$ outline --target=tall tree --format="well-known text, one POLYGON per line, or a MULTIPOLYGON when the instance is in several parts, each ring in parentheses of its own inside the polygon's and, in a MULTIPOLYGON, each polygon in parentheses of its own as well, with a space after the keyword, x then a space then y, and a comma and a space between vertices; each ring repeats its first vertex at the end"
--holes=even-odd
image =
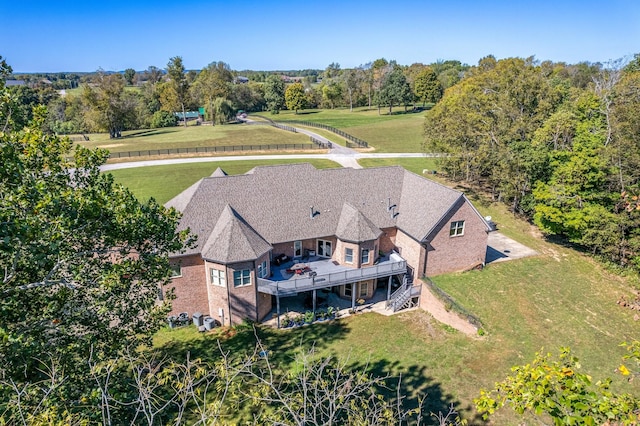
POLYGON ((288 86, 285 92, 285 97, 286 105, 289 110, 294 110, 297 115, 299 110, 305 108, 305 101, 306 99, 304 86, 300 83, 293 83, 288 86))
POLYGON ((342 88, 338 81, 332 80, 324 84, 323 81, 322 92, 323 104, 331 109, 335 108, 342 97, 342 88))
POLYGON ((443 92, 442 86, 435 73, 430 67, 425 67, 416 75, 414 85, 414 91, 417 99, 421 100, 423 103, 423 107, 427 102, 436 103, 441 99, 443 92))
POLYGON ((55 388, 55 403, 72 410, 93 386, 88 380, 90 369, 87 360, 103 363, 109 362, 127 349, 136 349, 142 344, 150 344, 151 335, 165 323, 169 304, 158 300, 159 293, 170 281, 169 253, 180 252, 186 235, 175 233, 179 214, 166 209, 153 200, 141 204, 126 188, 115 184, 111 175, 101 173, 99 167, 109 155, 105 150, 91 151, 79 146, 75 148, 75 161, 67 160, 72 151, 70 142, 42 131, 45 110, 39 107, 32 122, 25 131, 0 133, 2 168, 0 172, 0 247, 0 296, 0 361, 5 379, 19 384, 38 383, 48 377, 43 367, 53 361, 65 375, 64 385, 55 388))
POLYGON ((136 71, 135 70, 131 68, 127 68, 126 70, 125 68, 124 75, 123 73, 126 83, 131 87, 134 83, 134 79, 136 75, 136 71))
POLYGON ((401 69, 398 67, 385 76, 380 89, 377 95, 378 110, 380 114, 380 106, 385 105, 389 107, 389 114, 391 114, 393 106, 404 104, 406 110, 406 106, 412 101, 413 97, 408 83, 404 74, 401 69))
POLYGON ((180 55, 175 57, 172 57, 167 65, 167 74, 169 80, 164 88, 165 92, 163 107, 167 108, 171 112, 178 110, 182 110, 183 121, 185 128, 187 124, 186 115, 186 106, 189 102, 189 82, 185 74, 185 69, 180 55))
POLYGON ((218 61, 210 64, 199 73, 192 87, 196 95, 195 97, 200 99, 208 105, 208 112, 212 123, 215 122, 214 117, 214 101, 218 98, 229 99, 231 95, 231 90, 233 79, 233 75, 228 64, 218 61))
POLYGON ((364 81, 365 77, 364 71, 360 68, 356 68, 354 69, 349 69, 343 70, 342 79, 348 99, 350 111, 353 111, 354 102, 356 102, 357 96, 361 89, 364 81))
POLYGON ((94 88, 90 85, 85 85, 83 93, 83 99, 85 103, 89 107, 85 113, 85 120, 91 128, 97 131, 108 131, 110 138, 117 138, 121 137, 121 133, 126 127, 127 123, 132 123, 135 119, 135 102, 132 97, 125 94, 124 87, 125 83, 121 74, 106 74, 99 70, 94 88))
POLYGON ((283 79, 278 75, 273 74, 268 76, 264 84, 264 97, 267 107, 272 114, 278 114, 281 109, 285 106, 285 85, 283 79))

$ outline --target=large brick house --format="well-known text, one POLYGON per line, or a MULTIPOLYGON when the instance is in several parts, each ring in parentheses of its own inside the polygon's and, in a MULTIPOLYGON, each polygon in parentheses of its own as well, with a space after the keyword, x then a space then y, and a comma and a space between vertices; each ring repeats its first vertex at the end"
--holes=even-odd
POLYGON ((198 237, 196 246, 170 259, 175 268, 173 312, 204 313, 227 325, 247 319, 259 321, 274 309, 279 312, 281 298, 312 292, 315 308, 316 290, 324 289, 355 303, 356 298, 367 300, 377 291, 386 291, 387 298, 395 300, 396 307, 420 295, 410 291, 412 279, 475 267, 484 263, 489 226, 464 194, 397 167, 358 169, 343 168, 318 170, 309 164, 256 167, 244 175, 228 176, 219 168, 211 177, 201 179, 165 205, 183 212, 180 229, 188 228, 198 237), (400 288, 392 293, 392 285, 400 288))

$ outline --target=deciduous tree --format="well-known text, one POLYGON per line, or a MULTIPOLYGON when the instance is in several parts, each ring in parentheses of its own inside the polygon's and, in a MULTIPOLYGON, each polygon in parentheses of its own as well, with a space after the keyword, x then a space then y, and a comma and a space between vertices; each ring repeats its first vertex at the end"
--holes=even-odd
POLYGON ((111 175, 101 173, 99 167, 109 155, 105 150, 93 151, 77 146, 73 162, 68 160, 72 147, 69 141, 43 132, 44 109, 36 109, 33 122, 25 130, 0 133, 0 155, 3 166, 0 170, 0 268, 0 360, 5 380, 17 383, 38 383, 47 373, 42 367, 55 360, 57 374, 64 371, 64 382, 56 393, 61 399, 53 403, 77 405, 78 399, 91 385, 87 380, 89 358, 101 363, 118 356, 122 350, 150 343, 151 336, 165 322, 169 301, 157 299, 171 279, 168 254, 182 250, 186 235, 176 233, 179 213, 164 208, 153 200, 141 203, 126 188, 115 184, 111 175))
POLYGON ((181 56, 172 57, 167 65, 167 73, 169 81, 163 86, 161 99, 164 109, 170 112, 181 110, 184 124, 187 125, 186 114, 186 106, 190 103, 189 94, 189 82, 185 74, 185 70, 181 56))
POLYGON ((426 67, 421 71, 419 72, 415 78, 414 87, 416 98, 422 101, 424 106, 426 102, 436 103, 441 99, 443 92, 442 86, 435 73, 430 67, 426 67))
POLYGON ((95 86, 86 85, 83 92, 83 99, 86 105, 89 107, 85 113, 85 122, 96 131, 108 131, 110 138, 117 138, 121 137, 121 132, 125 129, 127 124, 135 121, 135 111, 136 101, 133 94, 127 95, 124 90, 124 80, 121 74, 109 74, 99 71, 95 86))
POLYGON ((136 71, 135 70, 131 68, 127 68, 124 72, 124 78, 128 85, 131 86, 134 84, 134 79, 136 75, 136 71))
POLYGON ((477 410, 487 418, 497 410, 505 406, 510 406, 518 413, 531 412, 536 415, 548 414, 556 425, 592 425, 613 424, 636 425, 640 420, 640 400, 629 393, 615 393, 610 388, 610 379, 593 383, 591 376, 580 371, 581 367, 579 361, 568 348, 562 348, 557 359, 550 354, 537 353, 532 362, 522 366, 512 367, 512 374, 490 391, 482 390, 480 398, 475 400, 477 410))
POLYGON ((286 89, 285 94, 285 98, 287 109, 295 111, 296 115, 300 109, 304 109, 306 99, 304 86, 300 83, 294 83, 289 85, 286 89))
POLYGON ((281 109, 285 106, 285 86, 284 82, 280 76, 272 74, 268 76, 264 84, 264 97, 267 107, 272 114, 278 114, 281 109))
POLYGON ((214 101, 218 98, 229 99, 231 95, 231 87, 233 80, 233 75, 228 64, 220 61, 210 64, 199 73, 192 87, 196 97, 202 101, 201 105, 205 103, 208 105, 208 114, 213 124, 214 122, 214 101))

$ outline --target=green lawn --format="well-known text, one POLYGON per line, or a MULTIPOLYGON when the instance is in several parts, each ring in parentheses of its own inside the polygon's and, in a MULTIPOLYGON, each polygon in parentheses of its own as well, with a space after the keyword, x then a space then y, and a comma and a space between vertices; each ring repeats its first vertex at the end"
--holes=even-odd
POLYGON ((276 115, 265 113, 260 114, 275 121, 303 120, 327 125, 335 127, 368 142, 378 152, 418 152, 422 151, 424 112, 404 112, 404 107, 398 107, 393 109, 393 114, 389 115, 388 110, 383 108, 379 116, 377 108, 357 108, 352 111, 343 108, 331 110, 305 110, 296 115, 293 111, 284 111, 276 115))
POLYGON ((90 141, 76 143, 91 148, 100 147, 108 149, 113 152, 118 152, 142 150, 167 149, 187 147, 226 146, 255 145, 295 144, 310 143, 308 136, 280 130, 264 125, 252 125, 231 124, 222 126, 189 126, 185 127, 179 126, 167 128, 130 131, 123 132, 123 137, 119 139, 109 139, 109 135, 105 133, 95 134, 89 134, 90 141))
POLYGON ((425 158, 366 158, 358 160, 358 162, 361 166, 366 168, 373 167, 381 167, 386 166, 399 165, 412 172, 421 175, 432 178, 434 176, 430 173, 434 171, 436 172, 440 170, 436 158, 423 157, 425 158), (423 173, 426 169, 429 172, 423 173))
POLYGON ((138 199, 144 200, 153 197, 160 203, 165 203, 201 178, 210 176, 219 166, 229 174, 240 174, 245 173, 252 168, 261 165, 285 164, 305 162, 311 163, 315 168, 325 168, 340 167, 340 165, 330 160, 312 160, 293 159, 289 160, 232 161, 225 161, 157 166, 143 167, 110 171, 116 181, 128 187, 138 199))

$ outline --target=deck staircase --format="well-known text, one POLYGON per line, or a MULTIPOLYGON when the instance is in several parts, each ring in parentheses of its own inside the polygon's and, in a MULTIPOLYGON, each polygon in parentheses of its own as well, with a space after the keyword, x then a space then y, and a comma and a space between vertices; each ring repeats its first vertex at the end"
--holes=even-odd
POLYGON ((419 288, 415 289, 414 288, 412 280, 405 275, 403 278, 402 284, 389 298, 386 303, 386 309, 395 312, 404 309, 415 307, 416 303, 414 302, 414 298, 419 295, 419 288))

